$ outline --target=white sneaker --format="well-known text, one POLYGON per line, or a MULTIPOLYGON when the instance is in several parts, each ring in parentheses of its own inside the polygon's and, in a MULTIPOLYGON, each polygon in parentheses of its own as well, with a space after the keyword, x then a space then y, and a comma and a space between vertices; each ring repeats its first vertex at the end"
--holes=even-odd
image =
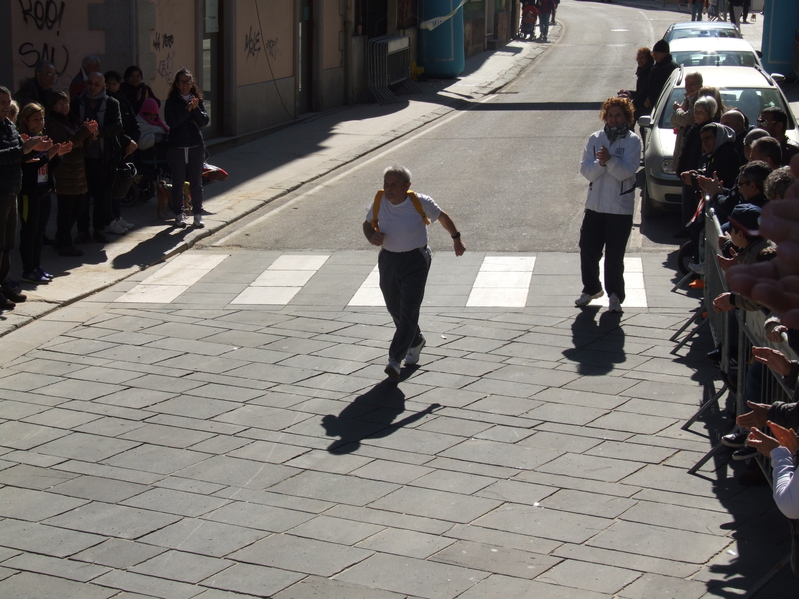
POLYGON ((588 305, 592 300, 600 298, 604 295, 604 291, 600 290, 597 294, 590 295, 586 293, 582 293, 580 297, 574 302, 577 307, 583 307, 588 305))
POLYGON ((405 359, 405 365, 413 365, 417 364, 420 358, 420 354, 422 350, 426 344, 426 341, 423 336, 420 343, 416 346, 410 348, 407 353, 405 359))
POLYGON ((204 228, 204 222, 202 218, 202 215, 198 213, 199 214, 194 214, 193 219, 193 226, 196 228, 204 228))
POLYGON ((701 263, 689 263, 688 266, 689 270, 690 270, 696 274, 701 275, 705 275, 705 263, 703 262, 701 263))
POLYGON ((611 312, 618 313, 622 312, 621 303, 616 293, 614 293, 609 296, 609 311, 611 312))
POLYGON ((178 228, 185 228, 187 223, 186 222, 186 218, 185 214, 181 212, 175 215, 174 226, 178 228))
POLYGON ((109 224, 110 225, 106 226, 103 233, 110 233, 118 235, 122 235, 126 233, 127 229, 119 223, 119 219, 116 219, 109 224))
POLYGON ((117 220, 121 226, 128 230, 132 229, 135 225, 127 221, 122 217, 119 217, 117 220))

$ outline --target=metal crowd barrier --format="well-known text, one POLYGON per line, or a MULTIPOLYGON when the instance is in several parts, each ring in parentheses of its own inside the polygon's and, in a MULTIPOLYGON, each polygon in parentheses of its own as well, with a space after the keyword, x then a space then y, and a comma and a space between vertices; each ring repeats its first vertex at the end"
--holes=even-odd
POLYGON ((389 86, 396 85, 408 93, 421 93, 421 90, 410 80, 411 56, 410 38, 406 36, 387 36, 375 37, 368 42, 367 55, 367 87, 381 105, 400 102, 389 86))
MULTIPOLYGON (((711 208, 706 210, 705 227, 705 256, 704 295, 702 305, 683 328, 701 319, 688 339, 705 324, 709 325, 714 343, 721 351, 720 369, 726 376, 721 389, 716 393, 713 380, 706 384, 703 391, 703 402, 700 408, 681 428, 687 429, 708 409, 717 404, 718 400, 728 391, 734 396, 736 410, 736 416, 748 412, 747 400, 770 405, 775 401, 790 401, 792 391, 783 384, 782 377, 775 375, 767 366, 751 360, 751 350, 753 346, 774 348, 780 350, 789 360, 797 360, 797 354, 785 343, 774 344, 766 339, 764 325, 767 317, 763 310, 748 311, 736 309, 732 311, 716 313, 711 303, 720 294, 728 291, 724 274, 716 258, 720 253, 717 240, 721 233, 720 224, 711 208)), ((790 563, 790 552, 746 592, 742 599, 750 599, 766 586, 771 579, 790 563)), ((725 446, 720 441, 687 472, 693 475, 725 446)), ((772 483, 770 459, 758 454, 755 460, 768 481, 772 483)), ((688 340, 684 338, 680 347, 688 340)))
MULTIPOLYGON (((721 226, 711 207, 706 211, 705 226, 705 265, 703 306, 698 310, 709 325, 715 346, 721 350, 720 371, 726 375, 720 390, 715 391, 715 381, 710 381, 704 386, 702 407, 681 427, 686 430, 706 411, 716 404, 729 391, 735 399, 736 415, 748 412, 747 399, 762 403, 770 403, 790 397, 790 390, 784 388, 781 377, 773 374, 766 366, 753 365, 750 349, 754 346, 776 348, 792 360, 796 360, 797 356, 786 343, 774 344, 766 339, 764 327, 766 316, 762 310, 750 311, 738 310, 716 313, 712 304, 717 296, 728 291, 724 273, 718 265, 717 256, 721 253, 716 239, 722 234, 721 226), (747 395, 747 380, 753 367, 757 370, 752 374, 747 395), (735 380, 734 389, 730 383, 735 380)), ((720 441, 690 469, 689 473, 694 474, 724 446, 720 441)), ((758 461, 766 476, 770 481, 770 468, 766 458, 758 461)))

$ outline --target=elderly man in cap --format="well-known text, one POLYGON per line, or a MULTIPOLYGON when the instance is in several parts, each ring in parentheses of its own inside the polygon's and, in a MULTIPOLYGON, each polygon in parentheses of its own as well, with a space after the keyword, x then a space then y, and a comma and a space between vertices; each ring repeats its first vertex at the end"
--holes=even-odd
POLYGON ((671 56, 669 44, 665 40, 661 39, 653 46, 652 53, 655 63, 651 69, 647 88, 648 92, 648 97, 645 103, 646 108, 653 108, 657 102, 665 84, 673 71, 679 68, 671 56))

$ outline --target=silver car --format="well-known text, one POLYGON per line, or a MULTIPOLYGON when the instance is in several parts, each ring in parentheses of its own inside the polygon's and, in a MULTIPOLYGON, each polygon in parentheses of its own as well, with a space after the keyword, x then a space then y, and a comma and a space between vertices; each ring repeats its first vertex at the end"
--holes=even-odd
POLYGON ((782 108, 788 115, 788 137, 799 141, 799 133, 796 129, 797 123, 785 97, 773 78, 759 68, 745 67, 704 66, 688 69, 682 67, 674 71, 665 86, 651 116, 641 116, 637 124, 646 129, 644 155, 646 181, 643 192, 642 208, 645 212, 654 209, 664 209, 681 206, 681 185, 673 160, 676 132, 670 122, 674 102, 682 102, 685 93, 684 78, 686 74, 696 72, 701 73, 704 85, 719 88, 725 108, 739 108, 754 125, 764 107, 776 106, 782 108))

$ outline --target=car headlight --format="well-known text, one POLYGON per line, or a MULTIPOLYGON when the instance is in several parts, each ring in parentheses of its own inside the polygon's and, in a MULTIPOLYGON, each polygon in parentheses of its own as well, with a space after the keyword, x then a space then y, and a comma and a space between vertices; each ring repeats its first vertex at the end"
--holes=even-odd
POLYGON ((666 174, 674 175, 675 173, 674 168, 673 159, 669 158, 665 159, 661 162, 661 171, 666 174))

